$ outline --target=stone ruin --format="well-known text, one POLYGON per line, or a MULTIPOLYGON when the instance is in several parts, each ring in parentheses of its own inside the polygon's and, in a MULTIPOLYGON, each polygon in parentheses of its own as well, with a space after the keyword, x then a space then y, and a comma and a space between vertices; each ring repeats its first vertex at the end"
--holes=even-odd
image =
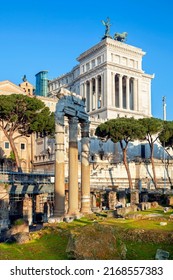
POLYGON ((67 215, 77 217, 82 213, 87 213, 91 212, 90 205, 90 175, 89 152, 89 122, 88 115, 85 111, 85 100, 78 95, 74 94, 69 91, 65 89, 61 88, 57 95, 59 100, 56 106, 55 117, 55 186, 55 200, 54 217, 64 217, 65 213, 65 170, 64 147, 65 136, 64 135, 64 117, 68 117, 69 127, 69 174, 67 215), (80 124, 81 130, 81 145, 82 149, 81 156, 81 208, 79 209, 79 198, 78 173, 78 124, 80 124))

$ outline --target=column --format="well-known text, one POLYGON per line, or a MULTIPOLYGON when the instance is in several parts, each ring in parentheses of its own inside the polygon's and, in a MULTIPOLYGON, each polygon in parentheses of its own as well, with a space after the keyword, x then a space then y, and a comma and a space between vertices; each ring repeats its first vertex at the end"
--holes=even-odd
POLYGON ((119 108, 121 109, 123 107, 122 104, 122 75, 119 75, 119 108))
POLYGON ((126 77, 126 109, 129 110, 130 109, 129 96, 129 77, 126 77))
POLYGON ((92 102, 93 97, 92 86, 92 80, 90 80, 90 88, 89 86, 90 92, 90 96, 89 94, 90 98, 90 112, 92 112, 93 105, 92 102))
POLYGON ((86 98, 87 98, 87 94, 86 93, 87 91, 86 86, 86 82, 84 82, 84 88, 83 97, 86 98))
POLYGON ((132 190, 130 190, 130 202, 132 205, 140 203, 139 202, 139 191, 134 189, 132 190))
POLYGON ((80 84, 80 96, 84 97, 84 84, 82 84, 84 83, 80 84))
POLYGON ((69 204, 68 215, 72 215, 74 216, 79 214, 78 203, 78 120, 76 117, 72 117, 70 118, 69 119, 69 187, 68 185, 69 191, 69 204))
POLYGON ((108 93, 107 87, 108 81, 108 74, 105 70, 103 77, 103 86, 104 84, 103 91, 104 98, 103 102, 103 106, 107 107, 108 105, 108 95, 107 97, 108 93))
POLYGON ((33 207, 32 198, 31 198, 27 195, 25 195, 25 197, 23 201, 23 216, 24 220, 28 221, 28 224, 29 226, 32 225, 33 221, 33 209, 32 211, 33 207))
POLYGON ((104 93, 104 74, 101 74, 101 107, 104 107, 105 106, 104 93))
POLYGON ((115 76, 113 72, 111 73, 112 75, 112 106, 115 107, 115 76))
POLYGON ((98 77, 96 77, 95 80, 95 108, 97 111, 98 107, 98 77))
POLYGON ((81 137, 82 135, 81 142, 81 212, 84 213, 89 213, 91 212, 90 201, 90 173, 89 154, 90 141, 89 138, 89 122, 86 122, 81 124, 81 137))
POLYGON ((137 111, 138 109, 138 100, 137 85, 137 79, 135 79, 133 80, 134 84, 134 110, 137 111))
POLYGON ((65 172, 64 153, 64 116, 62 116, 59 122, 55 124, 55 201, 54 212, 54 216, 61 217, 64 215, 65 211, 65 172))

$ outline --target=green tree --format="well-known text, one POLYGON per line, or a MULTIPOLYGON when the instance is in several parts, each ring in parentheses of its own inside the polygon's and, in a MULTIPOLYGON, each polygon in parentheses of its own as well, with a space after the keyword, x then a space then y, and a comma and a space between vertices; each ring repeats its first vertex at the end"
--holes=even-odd
POLYGON ((172 148, 173 150, 173 121, 164 121, 163 124, 163 128, 161 132, 159 133, 158 137, 163 147, 172 148))
MULTIPOLYGON (((164 121, 163 124, 163 129, 159 134, 159 139, 163 147, 164 151, 164 154, 166 151, 169 156, 168 156, 167 160, 168 161, 164 160, 164 167, 167 173, 168 181, 169 179, 170 186, 172 186, 172 182, 171 178, 169 174, 169 158, 173 158, 172 157, 169 152, 169 148, 173 149, 173 121, 164 121)), ((164 158, 165 159, 166 159, 165 155, 164 158)))
POLYGON ((49 108, 45 106, 43 102, 35 97, 29 97, 25 95, 17 94, 13 94, 9 95, 0 95, 0 127, 9 141, 15 160, 17 168, 21 171, 21 164, 16 146, 15 145, 15 140, 20 137, 23 136, 29 137, 33 132, 40 132, 49 134, 53 133, 54 129, 54 114, 50 112, 49 108))
POLYGON ((107 140, 110 139, 115 143, 119 142, 122 150, 123 158, 123 162, 125 166, 128 178, 129 184, 129 188, 132 189, 133 187, 129 166, 127 159, 127 151, 129 142, 131 142, 140 138, 140 139, 144 137, 145 131, 143 127, 138 121, 133 118, 116 118, 118 119, 113 119, 101 124, 96 128, 96 132, 95 133, 99 138, 107 140))
POLYGON ((154 157, 154 145, 156 141, 157 141, 159 137, 159 133, 162 131, 163 127, 163 121, 160 119, 155 118, 151 117, 152 118, 147 118, 139 119, 139 121, 143 127, 143 128, 145 131, 145 137, 140 138, 140 140, 147 140, 148 144, 149 142, 150 152, 150 158, 152 167, 153 175, 153 182, 156 188, 157 188, 157 179, 155 170, 154 157))

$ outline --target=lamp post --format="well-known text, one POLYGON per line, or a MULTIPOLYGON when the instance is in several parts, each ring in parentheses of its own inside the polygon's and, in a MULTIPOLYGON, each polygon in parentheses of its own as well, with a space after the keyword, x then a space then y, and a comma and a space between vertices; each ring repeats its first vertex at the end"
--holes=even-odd
MULTIPOLYGON (((163 153, 164 170, 164 193, 166 189, 166 165, 165 150, 165 140, 163 144, 163 150, 164 148, 163 153)), ((163 121, 166 121, 166 98, 164 95, 162 99, 163 105, 163 121)))

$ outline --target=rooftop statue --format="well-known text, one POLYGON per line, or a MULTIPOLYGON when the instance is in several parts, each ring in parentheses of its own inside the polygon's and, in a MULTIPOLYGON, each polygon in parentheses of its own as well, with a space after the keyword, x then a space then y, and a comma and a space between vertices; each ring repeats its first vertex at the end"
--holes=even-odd
POLYGON ((101 21, 102 23, 105 27, 105 34, 103 38, 101 39, 104 39, 108 37, 111 38, 110 33, 110 26, 111 26, 109 17, 108 16, 106 21, 103 20, 101 21))
POLYGON ((115 33, 113 39, 121 42, 125 42, 128 34, 127 32, 122 32, 124 33, 115 33))
POLYGON ((25 82, 27 81, 26 75, 24 75, 22 79, 24 83, 25 82))

